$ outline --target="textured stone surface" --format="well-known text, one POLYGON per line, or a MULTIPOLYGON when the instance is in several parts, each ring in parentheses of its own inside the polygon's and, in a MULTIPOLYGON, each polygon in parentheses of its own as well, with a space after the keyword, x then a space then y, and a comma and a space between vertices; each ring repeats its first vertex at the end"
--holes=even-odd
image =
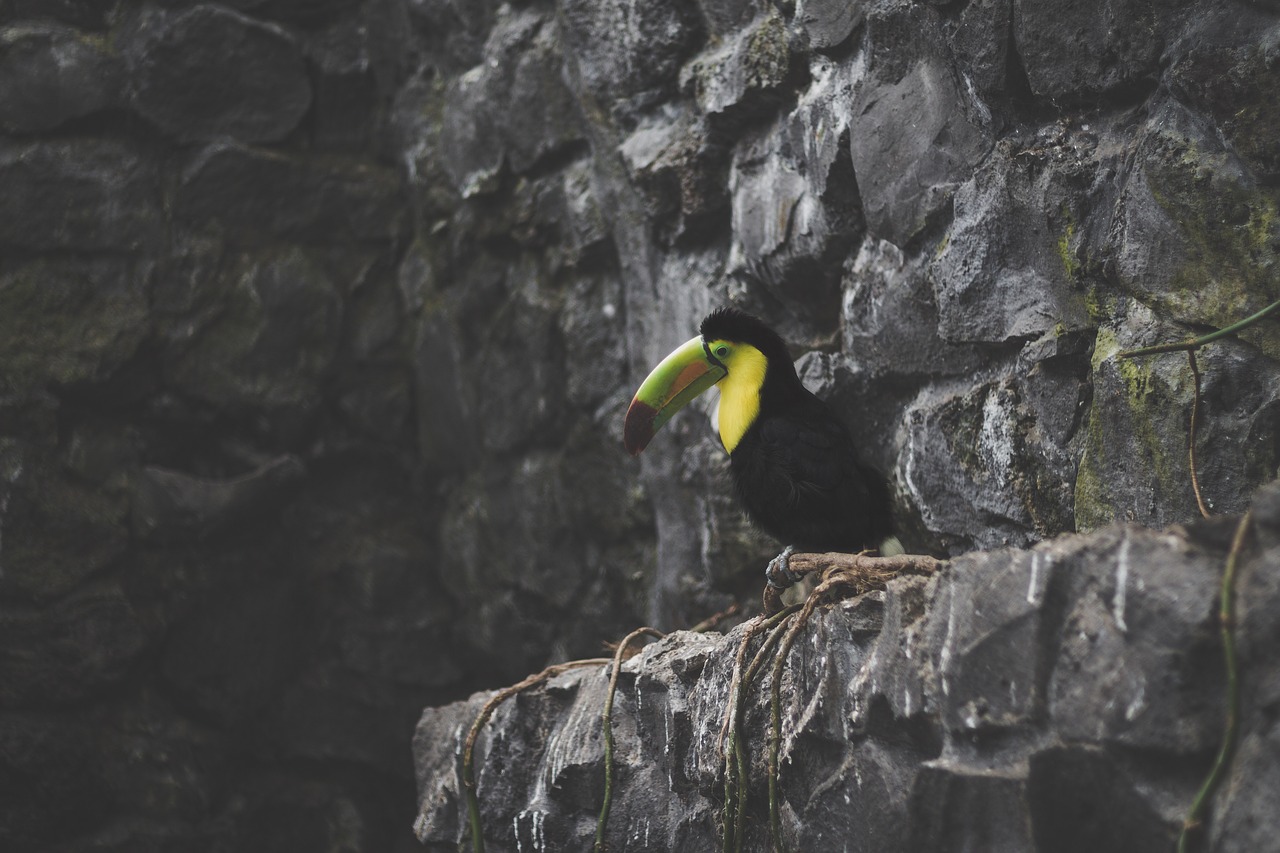
POLYGON ((1064 5, 1040 0, 1014 0, 1013 37, 1033 93, 1041 97, 1078 100, 1088 96, 1115 92, 1123 97, 1152 88, 1158 76, 1161 46, 1173 35, 1173 28, 1180 20, 1179 11, 1190 4, 1183 2, 1166 3, 1159 9, 1141 2, 1104 3, 1091 0, 1072 0, 1064 5))
POLYGON ((577 125, 576 107, 561 78, 557 29, 551 16, 525 11, 505 17, 492 31, 479 65, 456 80, 446 95, 441 132, 443 166, 452 176, 458 193, 465 197, 492 190, 504 161, 516 172, 525 172, 540 159, 581 138, 577 125))
POLYGON ((144 157, 136 146, 113 139, 74 138, 22 144, 0 141, 0 179, 8 189, 0 201, 0 245, 24 251, 83 250, 102 252, 128 251, 156 241, 161 220, 156 163, 144 157))
POLYGON ((565 54, 573 56, 578 86, 607 110, 617 110, 620 116, 629 115, 634 109, 659 103, 673 93, 679 68, 700 37, 701 23, 689 4, 667 0, 635 5, 625 0, 566 0, 556 5, 565 29, 565 54))
POLYGON ((146 267, 114 258, 81 259, 72 257, 34 260, 23 264, 0 266, 0 378, 0 387, 9 392, 26 392, 52 383, 65 384, 104 378, 134 353, 147 332, 146 267))
MULTIPOLYGON (((1122 361, 1121 350, 1218 329, 1278 299, 1277 3, 1146 2, 731 0, 6 0, 0 3, 0 731, 0 849, 29 850, 412 850, 413 780, 407 744, 422 706, 452 701, 557 659, 590 655, 638 623, 680 627, 759 592, 759 569, 779 546, 746 525, 729 489, 707 397, 673 420, 639 461, 620 450, 620 418, 639 379, 716 305, 731 302, 767 317, 790 343, 805 380, 843 415, 870 464, 889 475, 904 538, 913 549, 955 554, 1127 521, 1160 526, 1196 517, 1185 452, 1192 380, 1183 355, 1122 361)), ((912 844, 1075 849, 1108 839, 1075 835, 1096 788, 1112 792, 1107 818, 1166 828, 1172 807, 1129 796, 1154 774, 1142 751, 1062 742, 1029 752, 1025 772, 963 764, 920 767, 914 795, 857 798, 857 779, 836 781, 806 821, 827 839, 842 825, 845 793, 871 838, 899 838, 903 809, 918 809, 912 844), (1036 803, 1034 823, 1003 820, 1004 802, 1036 803)), ((1280 466, 1279 327, 1273 318, 1203 351, 1197 447, 1203 492, 1214 510, 1237 513, 1280 466)), ((908 759, 936 756, 938 733, 927 728, 858 756, 861 778, 900 778, 908 759)), ((1237 782, 1235 849, 1258 849, 1247 815, 1274 796, 1237 782)), ((1267 733, 1254 731, 1245 763, 1266 778, 1267 733)), ((587 803, 594 776, 565 782, 587 803)), ((1003 720, 1026 712, 1013 702, 993 706, 1003 720)), ((535 812, 519 818, 528 850, 535 812)))
POLYGON ((0 125, 13 132, 28 133, 51 130, 68 121, 116 106, 120 100, 123 77, 120 60, 109 50, 106 40, 59 26, 37 24, 29 26, 13 26, 0 31, 0 125))
POLYGON ((955 69, 946 60, 945 46, 941 42, 936 11, 921 4, 886 4, 868 24, 870 45, 864 60, 868 65, 851 109, 851 146, 853 167, 870 234, 906 247, 926 225, 930 217, 944 207, 957 186, 990 149, 990 108, 975 98, 955 69), (911 46, 906 52, 889 46, 898 44, 911 46))
POLYGON ((175 199, 175 216, 194 225, 213 226, 233 239, 252 244, 281 237, 317 243, 391 239, 400 228, 399 185, 393 173, 381 166, 361 160, 340 160, 284 154, 275 150, 217 143, 198 153, 183 174, 175 199))
POLYGON ((339 292, 318 258, 294 248, 283 252, 244 257, 230 269, 220 283, 224 289, 225 311, 171 363, 171 384, 191 395, 221 405, 280 407, 315 406, 322 380, 336 354, 343 304, 339 292))
MULTIPOLYGON (((790 849, 911 850, 1164 850, 1171 845, 1222 729, 1224 684, 1215 629, 1216 595, 1232 521, 1161 532, 1125 525, 1045 542, 1030 550, 1004 550, 959 557, 935 577, 893 580, 886 591, 821 607, 799 636, 783 670, 779 800, 783 834, 790 849)), ((607 843, 615 849, 716 849, 723 792, 720 738, 740 628, 724 636, 672 633, 625 664, 613 708, 616 767, 607 843)), ((477 744, 476 780, 487 843, 504 850, 542 842, 565 850, 587 847, 594 836, 603 783, 602 708, 609 679, 606 666, 567 673, 500 707, 477 744)), ((1250 688, 1241 714, 1242 750, 1218 799, 1226 823, 1212 822, 1213 849, 1241 849, 1261 841, 1254 828, 1267 810, 1246 780, 1266 786, 1275 770, 1276 752, 1249 739, 1266 739, 1275 663, 1261 651, 1275 642, 1280 488, 1259 493, 1255 530, 1240 566, 1242 679, 1250 688)), ((486 693, 423 714, 414 744, 420 795, 417 835, 431 849, 451 849, 468 835, 455 754, 486 693)), ((747 849, 768 850, 765 759, 771 674, 749 692, 744 727, 749 759, 747 849)))
POLYGON ((138 23, 126 49, 135 107, 164 132, 184 141, 230 136, 246 143, 277 140, 292 131, 311 103, 311 88, 301 56, 291 37, 280 29, 241 16, 214 5, 201 5, 175 14, 150 14, 138 23))

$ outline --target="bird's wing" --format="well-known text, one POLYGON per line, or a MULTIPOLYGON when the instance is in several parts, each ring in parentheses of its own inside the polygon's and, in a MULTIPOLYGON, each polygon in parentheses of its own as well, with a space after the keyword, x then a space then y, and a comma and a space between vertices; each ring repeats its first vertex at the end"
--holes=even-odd
POLYGON ((760 453, 764 469, 770 472, 775 492, 787 495, 792 503, 834 496, 851 478, 852 447, 840 424, 827 419, 799 419, 784 416, 769 418, 760 425, 760 453))

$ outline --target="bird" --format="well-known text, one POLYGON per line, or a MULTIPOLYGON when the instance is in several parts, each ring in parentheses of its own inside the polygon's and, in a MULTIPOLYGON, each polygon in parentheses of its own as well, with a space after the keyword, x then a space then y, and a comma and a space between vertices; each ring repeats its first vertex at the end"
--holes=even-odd
POLYGON ((671 352, 649 374, 635 394, 624 418, 624 448, 636 457, 675 413, 713 386, 719 387, 718 436, 729 457, 729 466, 736 494, 749 520, 787 547, 767 565, 766 581, 781 590, 798 580, 788 566, 794 552, 902 553, 894 529, 889 490, 885 477, 861 460, 847 428, 829 405, 803 386, 784 340, 764 321, 735 307, 720 307, 701 320, 699 334, 671 352))

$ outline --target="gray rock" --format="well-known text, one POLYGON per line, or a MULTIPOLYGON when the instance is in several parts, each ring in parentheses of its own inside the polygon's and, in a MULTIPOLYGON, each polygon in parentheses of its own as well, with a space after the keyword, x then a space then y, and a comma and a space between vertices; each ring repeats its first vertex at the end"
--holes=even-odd
POLYGON ((1065 5, 1034 0, 1013 0, 1013 40, 1034 95, 1062 102, 1079 101, 1118 90, 1151 89, 1158 75, 1161 48, 1181 16, 1177 13, 1189 4, 1178 0, 1158 9, 1140 2, 1107 3, 1082 0, 1065 5))
POLYGON ((606 393, 616 382, 616 377, 625 373, 624 328, 622 311, 624 294, 620 282, 611 277, 585 276, 573 285, 569 302, 559 321, 561 336, 565 343, 566 382, 564 392, 567 403, 593 411, 603 401, 606 393))
POLYGON ((104 583, 85 586, 45 611, 27 612, 8 609, 0 613, 0 634, 3 638, 4 656, 0 660, 0 707, 6 710, 54 705, 64 706, 81 701, 121 681, 151 639, 118 583, 104 583))
POLYGON ((245 8, 253 8, 257 14, 286 22, 309 26, 321 24, 357 9, 362 5, 363 0, 234 0, 230 5, 245 8))
MULTIPOLYGON (((1089 326, 1084 293, 1075 280, 1079 265, 1074 256, 1075 220, 1070 209, 1070 193, 1044 183, 1046 179, 1059 178, 1064 170, 1040 172, 1039 181, 1033 182, 1033 173, 998 155, 985 162, 954 195, 954 218, 942 248, 936 253, 930 268, 939 315, 938 328, 943 338, 951 341, 1002 343, 1010 339, 1035 337, 1051 332, 1079 331, 1089 326), (1046 211, 1060 211, 1055 218, 1044 217, 1046 211)), ((1091 155, 1090 138, 1055 153, 1061 157, 1087 158, 1091 155)))
POLYGON ((989 108, 975 97, 937 44, 940 33, 936 14, 917 4, 906 6, 894 4, 876 12, 868 21, 869 74, 859 87, 851 121, 851 153, 869 232, 905 248, 935 214, 942 210, 957 187, 986 154, 991 145, 989 108), (907 30, 926 34, 924 39, 903 36, 907 30), (899 44, 920 45, 904 52, 899 44))
POLYGON ((635 581, 618 570, 637 553, 613 545, 649 523, 648 513, 628 481, 627 472, 610 462, 617 446, 593 427, 575 429, 563 450, 526 452, 515 471, 493 462, 470 475, 450 499, 441 525, 442 557, 451 568, 441 579, 443 586, 467 609, 469 626, 465 641, 512 673, 542 665, 550 649, 578 643, 578 629, 587 635, 605 630, 619 612, 634 615, 642 610, 635 581), (544 613, 574 613, 575 630, 556 625, 554 620, 532 617, 532 607, 544 613), (608 595, 601 595, 590 580, 604 575, 608 595), (493 547, 500 540, 520 543, 511 549, 493 547), (578 537, 563 536, 564 525, 581 532, 578 537))
MULTIPOLYGON (((956 558, 937 578, 893 580, 887 591, 824 606, 800 635, 783 673, 780 802, 784 837, 793 849, 828 849, 835 838, 857 850, 950 849, 956 838, 1013 849, 1064 850, 1090 843, 1107 850, 1168 848, 1221 731, 1223 683, 1212 631, 1224 540, 1210 529, 1156 532, 1129 525, 1043 543, 1030 551, 1007 550, 956 558), (1079 821, 1080 814, 1105 814, 1104 822, 1079 821)), ((740 628, 723 637, 673 633, 625 665, 613 711, 616 771, 607 840, 612 847, 638 842, 647 849, 711 849, 719 843, 722 784, 719 739, 740 628)), ((607 668, 574 669, 500 708, 479 740, 475 763, 482 822, 488 843, 507 849, 540 837, 567 849, 590 844, 603 785, 600 722, 607 668)), ((430 846, 463 843, 467 833, 455 753, 486 693, 464 702, 424 712, 414 744, 419 790, 418 837, 430 846)), ((747 849, 765 849, 765 752, 769 675, 749 695, 744 731, 751 767, 747 849)), ((1242 564, 1242 597, 1251 589, 1249 611, 1272 625, 1277 587, 1266 579, 1275 555, 1254 545, 1242 564)), ((1264 779, 1275 759, 1269 755, 1235 763, 1233 773, 1264 779)), ((1275 488, 1257 501, 1259 530, 1277 527, 1275 488)), ((1266 725, 1264 700, 1246 702, 1243 730, 1266 725)), ((1271 663, 1246 657, 1245 679, 1267 679, 1271 663)), ((1241 827, 1262 801, 1237 798, 1241 827)))
POLYGON ((718 224, 728 199, 727 185, 729 168, 722 145, 707 122, 692 123, 691 116, 683 111, 674 117, 665 112, 642 121, 618 148, 635 189, 643 199, 646 215, 659 224, 660 239, 668 243, 696 234, 701 223, 718 224))
POLYGON ((457 192, 464 198, 493 191, 504 163, 517 173, 527 171, 540 159, 583 137, 577 127, 577 110, 561 79, 558 31, 552 18, 527 10, 502 15, 485 46, 482 63, 456 80, 446 93, 440 133, 444 168, 451 174, 457 192))
POLYGON ((336 353, 344 303, 332 280, 326 275, 317 255, 298 249, 240 256, 221 279, 227 296, 221 315, 170 362, 169 382, 195 397, 222 405, 246 407, 310 407, 316 405, 323 380, 336 353))
POLYGON ((161 214, 156 164, 143 156, 136 146, 111 139, 74 138, 24 144, 0 141, 0 182, 8 189, 0 198, 0 244, 14 248, 39 251, 66 250, 121 252, 155 246, 161 214))
MULTIPOLYGON (((611 235, 593 188, 589 161, 580 159, 551 177, 531 181, 521 180, 517 185, 516 191, 521 210, 521 226, 516 235, 531 249, 540 249, 549 241, 556 247, 549 255, 549 260, 558 265, 562 263, 571 267, 595 267, 594 261, 609 252, 611 235)), ((607 388, 608 382, 601 382, 598 387, 607 388)))
POLYGON ((111 258, 84 259, 72 257, 44 259, 0 267, 0 388, 9 393, 27 394, 42 388, 105 379, 135 352, 148 331, 146 272, 145 266, 111 258))
POLYGON ((307 637, 306 602, 296 594, 284 576, 265 579, 247 579, 248 583, 215 591, 198 602, 173 627, 166 641, 159 667, 165 681, 178 698, 224 729, 245 723, 263 711, 282 688, 298 677, 299 663, 303 660, 307 637))
POLYGON ((1275 764, 1276 738, 1273 727, 1249 713, 1253 707, 1271 708, 1280 687, 1280 680, 1269 652, 1280 635, 1280 626, 1266 606, 1276 591, 1275 565, 1280 557, 1280 528, 1275 523, 1280 497, 1273 486, 1259 493, 1255 503, 1255 546, 1261 554, 1251 570, 1243 569, 1237 584, 1236 607, 1238 629, 1236 633, 1242 670, 1242 689, 1247 709, 1241 720, 1235 757, 1214 801, 1210 840, 1213 849, 1235 852, 1270 843, 1265 837, 1269 813, 1267 800, 1262 794, 1280 782, 1275 764))
POLYGON ((1010 33, 1012 25, 1012 0, 974 0, 963 7, 949 34, 956 60, 969 80, 973 83, 983 101, 988 104, 1021 95, 1017 72, 1009 66, 1012 44, 1010 33))
MULTIPOLYGON (((1126 518, 1158 526, 1198 515, 1186 451, 1194 381, 1185 354, 1176 353, 1121 360, 1117 353, 1147 344, 1153 338, 1178 340, 1176 332, 1155 319, 1143 306, 1130 306, 1117 328, 1100 329, 1093 355, 1093 401, 1085 428, 1085 442, 1075 485, 1076 519, 1082 529, 1126 518)), ((1206 401, 1211 393, 1218 399, 1213 408, 1240 405, 1240 414, 1202 419, 1198 429, 1197 448, 1200 476, 1206 502, 1214 512, 1239 512, 1247 504, 1254 483, 1271 480, 1278 454, 1257 436, 1268 430, 1276 415, 1276 364, 1245 344, 1228 342, 1205 349, 1198 358, 1206 401)))
POLYGON ((735 31, 752 19, 767 5, 761 0, 696 0, 709 34, 713 37, 718 37, 735 31))
POLYGON ((1074 490, 1079 448, 1086 439, 1081 428, 1081 416, 1088 393, 1089 364, 1085 338, 1040 339, 1022 350, 1016 359, 991 376, 989 383, 970 391, 928 385, 904 408, 895 477, 926 529, 934 534, 933 547, 956 553, 971 549, 1028 544, 1076 526, 1074 490), (982 531, 975 536, 965 531, 975 513, 983 518, 982 531))
POLYGON ((406 174, 405 179, 408 199, 418 219, 424 222, 435 221, 438 227, 454 214, 459 199, 451 172, 458 170, 441 155, 445 104, 451 89, 445 80, 426 69, 405 82, 396 94, 390 112, 389 120, 406 174))
MULTIPOLYGON (((62 599, 121 557, 128 545, 128 497, 121 482, 101 483, 84 476, 71 460, 62 459, 39 445, 10 438, 0 438, 0 527, 0 593, 10 602, 47 602, 62 599)), ((127 459, 112 474, 128 478, 127 459)))
POLYGON ((621 0, 561 0, 557 4, 565 41, 566 54, 574 59, 575 85, 609 112, 616 110, 620 116, 629 116, 642 106, 659 102, 674 90, 681 65, 700 37, 701 22, 689 4, 665 0, 637 5, 621 0))
POLYGON ((211 480, 153 466, 143 467, 138 476, 132 501, 132 524, 135 535, 173 541, 189 538, 203 538, 267 510, 282 501, 288 487, 297 483, 305 473, 305 468, 295 456, 284 456, 240 477, 227 480, 211 480))
POLYGON ((291 36, 279 29, 213 5, 201 5, 175 14, 154 13, 143 16, 124 49, 132 83, 134 108, 164 132, 182 141, 206 140, 226 136, 250 143, 282 139, 295 128, 311 104, 311 86, 302 57, 291 36))
POLYGON ((74 26, 92 29, 105 29, 115 12, 119 2, 113 0, 31 0, 11 0, 0 11, 0 23, 35 20, 54 20, 74 26))
POLYGON ((237 241, 252 244, 268 243, 273 238, 287 238, 317 243, 391 240, 401 229, 400 184, 391 171, 381 166, 359 160, 340 160, 288 155, 272 150, 217 143, 200 152, 184 172, 175 196, 175 216, 189 225, 213 225, 237 241))
POLYGON ((1007 382, 996 382, 962 394, 944 393, 928 388, 907 410, 903 452, 896 475, 930 531, 934 531, 945 548, 955 554, 972 549, 1016 545, 1025 546, 1037 540, 1028 506, 1034 477, 1018 467, 1030 461, 1022 445, 1029 428, 1016 393, 1007 382), (977 541, 968 541, 964 531, 975 512, 984 520, 977 541), (974 503, 975 494, 983 496, 974 503))
POLYGON ((692 89, 699 111, 718 122, 729 121, 732 116, 739 121, 765 112, 779 100, 779 88, 786 82, 791 66, 791 53, 786 25, 777 10, 771 10, 686 65, 682 73, 682 87, 692 89))
MULTIPOLYGON (((131 703, 115 705, 96 722, 94 758, 95 770, 101 775, 105 797, 152 822, 151 829, 176 815, 194 823, 205 812, 216 795, 222 778, 233 761, 227 751, 228 739, 205 725, 186 719, 159 693, 147 692, 131 703)), ((131 828, 134 832, 145 833, 137 820, 131 828)), ((180 838, 188 833, 169 831, 180 838)))
MULTIPOLYGON (((472 352, 465 367, 463 385, 458 390, 465 399, 470 399, 480 427, 479 438, 484 449, 491 452, 504 452, 533 443, 543 443, 560 422, 563 409, 565 375, 564 342, 558 333, 555 314, 537 300, 510 303, 512 309, 494 318, 485 340, 472 352)), ((527 278, 538 277, 538 271, 528 268, 507 270, 505 285, 513 289, 536 284, 527 278)))
POLYGON ((71 120, 81 118, 118 105, 122 99, 123 69, 121 61, 110 50, 105 39, 53 25, 10 26, 0 31, 0 126, 15 133, 35 133, 51 130, 71 120))
POLYGON ((73 718, 45 713, 6 713, 0 715, 0 782, 8 793, 0 805, 0 841, 15 849, 36 849, 50 842, 63 840, 74 833, 77 827, 107 817, 111 807, 109 788, 95 753, 100 733, 90 721, 81 716, 73 718))
POLYGON ((747 137, 737 148, 730 177, 733 240, 728 261, 728 272, 758 280, 783 304, 805 306, 812 315, 830 318, 837 295, 839 260, 847 255, 863 227, 857 187, 847 155, 848 121, 840 107, 853 86, 846 69, 816 59, 811 70, 815 81, 795 110, 767 133, 747 137))
POLYGON ((312 80, 313 120, 313 138, 316 148, 354 154, 366 148, 372 139, 379 138, 385 131, 380 125, 383 120, 383 109, 391 94, 379 91, 374 65, 382 59, 389 63, 397 63, 399 59, 392 47, 372 43, 369 22, 361 17, 341 21, 316 33, 303 44, 303 51, 314 71, 312 80), (386 57, 378 56, 377 48, 385 48, 386 57))
POLYGON ((795 14, 795 20, 805 33, 809 46, 816 50, 824 50, 840 46, 865 19, 865 9, 862 2, 846 2, 842 0, 797 0, 795 14))
POLYGON ((1265 95, 1275 86, 1277 71, 1276 57, 1280 44, 1280 30, 1272 17, 1253 10, 1240 10, 1235 14, 1219 14, 1211 17, 1192 46, 1169 68, 1167 78, 1172 88, 1199 111, 1212 117, 1236 151, 1260 177, 1273 178, 1280 172, 1280 149, 1274 131, 1277 119, 1275 103, 1265 95))
POLYGON ((846 269, 843 282, 843 349, 848 359, 857 369, 874 377, 887 376, 914 380, 970 374, 987 362, 983 348, 942 339, 936 297, 928 275, 928 259, 919 255, 907 255, 891 242, 867 237, 846 269))
MULTIPOLYGON (((1143 131, 1134 162, 1115 205, 1109 240, 1100 249, 1113 257, 1119 285, 1167 318, 1186 324, 1223 328, 1280 298, 1280 289, 1266 272, 1280 253, 1280 224, 1273 214, 1278 200, 1274 189, 1263 186, 1245 163, 1221 142, 1210 123, 1174 101, 1164 101, 1143 131), (1192 150, 1203 154, 1187 159, 1192 150)), ((1273 324, 1262 324, 1243 331, 1241 336, 1273 359, 1280 357, 1280 333, 1273 324)))
POLYGON ((495 0, 414 0, 407 4, 407 11, 414 26, 414 44, 426 54, 426 61, 432 66, 456 74, 473 67, 480 61, 481 52, 494 20, 497 8, 502 4, 495 0))
POLYGON ((417 428, 418 442, 423 460, 428 466, 450 470, 463 469, 476 458, 479 443, 468 428, 468 416, 461 373, 461 355, 457 349, 456 334, 446 318, 427 312, 418 330, 415 366, 415 391, 418 399, 432 401, 431 405, 420 407, 417 413, 417 428))

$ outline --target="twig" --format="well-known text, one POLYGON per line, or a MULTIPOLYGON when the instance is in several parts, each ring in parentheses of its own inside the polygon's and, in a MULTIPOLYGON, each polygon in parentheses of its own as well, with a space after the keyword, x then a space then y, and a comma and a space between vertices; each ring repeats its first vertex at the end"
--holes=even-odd
POLYGON ((1201 379, 1195 356, 1195 351, 1207 344, 1235 333, 1259 321, 1280 308, 1280 299, 1261 310, 1238 322, 1227 327, 1187 341, 1159 345, 1119 352, 1116 357, 1125 359, 1154 354, 1183 351, 1187 352, 1194 383, 1194 391, 1189 432, 1189 457, 1190 477, 1199 512, 1205 518, 1212 517, 1205 503, 1200 489, 1196 459, 1196 432, 1201 393, 1201 379))
POLYGON ((1280 307, 1280 299, 1261 310, 1240 321, 1220 330, 1183 342, 1163 344, 1119 353, 1118 357, 1127 358, 1160 353, 1183 351, 1192 351, 1226 336, 1231 335, 1247 327, 1269 315, 1280 307))
MULTIPOLYGON (((835 552, 811 553, 797 552, 790 555, 789 568, 793 573, 801 576, 817 571, 840 572, 847 576, 844 585, 853 586, 858 594, 874 589, 883 589, 888 580, 904 574, 915 575, 933 574, 946 563, 930 556, 905 554, 889 557, 885 557, 835 552)), ((782 607, 780 591, 771 586, 766 586, 764 594, 764 612, 769 615, 776 612, 782 607)))
POLYGON ((659 640, 666 636, 652 627, 641 627, 628 634, 617 647, 612 663, 612 671, 602 717, 604 740, 604 762, 605 776, 603 801, 598 821, 594 850, 600 853, 605 850, 605 836, 611 804, 613 779, 613 757, 614 741, 611 720, 613 705, 622 664, 627 650, 631 643, 640 637, 647 635, 659 640))
MULTIPOLYGON (((833 589, 842 586, 860 589, 864 579, 860 572, 842 567, 828 573, 822 582, 810 594, 796 618, 792 620, 775 657, 772 673, 771 692, 771 729, 769 743, 768 772, 768 789, 770 832, 775 851, 785 853, 786 849, 782 837, 778 792, 779 760, 781 736, 780 686, 783 667, 797 636, 824 595, 833 589)), ((901 558, 868 558, 861 559, 886 560, 897 560, 901 558)), ((827 554, 818 556, 831 556, 852 557, 855 555, 835 555, 827 554)))
POLYGON ((736 653, 730 683, 729 698, 717 748, 724 758, 724 803, 722 809, 722 853, 733 853, 737 833, 738 819, 741 810, 738 793, 743 787, 740 781, 744 771, 738 732, 738 720, 735 712, 742 692, 742 677, 747 650, 752 639, 772 621, 761 618, 747 626, 736 653))
POLYGON ((500 704, 521 692, 567 671, 578 668, 608 664, 610 660, 605 658, 571 661, 551 666, 499 691, 485 703, 472 725, 465 742, 461 772, 464 796, 467 802, 468 816, 474 853, 485 853, 476 788, 473 771, 474 748, 480 732, 500 704))
POLYGON ((737 758, 739 753, 737 723, 733 710, 736 706, 741 689, 741 678, 743 663, 750 640, 763 625, 762 621, 749 626, 738 648, 731 677, 729 698, 726 716, 717 750, 723 750, 724 764, 724 802, 722 808, 722 853, 733 853, 737 822, 736 818, 738 802, 737 791, 740 786, 737 778, 743 769, 737 758))
POLYGON ((1251 521, 1252 509, 1240 519, 1228 556, 1221 584, 1219 607, 1219 619, 1227 679, 1227 703, 1225 729, 1221 745, 1210 772, 1198 792, 1183 823, 1177 843, 1177 853, 1186 853, 1192 833, 1201 826, 1205 810, 1224 774, 1234 751, 1237 735, 1240 701, 1240 688, 1234 638, 1234 584, 1240 556, 1251 521))
POLYGON ((1199 483, 1196 455, 1196 440, 1197 434, 1198 412, 1201 396, 1201 377, 1199 372, 1194 349, 1188 349, 1187 354, 1194 383, 1194 391, 1189 430, 1189 464, 1191 481, 1198 508, 1203 518, 1208 519, 1211 515, 1204 502, 1199 483))
POLYGON ((725 800, 722 817, 723 825, 722 850, 726 852, 740 850, 743 842, 742 831, 745 819, 746 784, 746 754, 739 732, 746 693, 762 661, 764 652, 777 638, 779 623, 800 608, 796 605, 770 617, 760 617, 747 625, 739 645, 731 678, 729 700, 716 751, 724 756, 725 800), (772 627, 774 631, 764 642, 745 672, 743 666, 751 640, 761 632, 772 627))
POLYGON ((741 610, 741 605, 737 602, 733 602, 729 607, 710 616, 688 629, 692 633, 703 633, 712 630, 723 621, 737 615, 741 610))
MULTIPOLYGON (((744 676, 743 687, 736 712, 737 725, 741 725, 745 710, 745 698, 750 686, 773 648, 785 633, 789 626, 789 618, 801 609, 802 605, 796 604, 783 610, 771 620, 776 622, 752 661, 744 676)), ((735 825, 735 853, 741 853, 745 837, 745 805, 747 786, 742 781, 740 791, 740 806, 738 818, 735 825)), ((742 753, 739 757, 740 765, 740 778, 745 779, 746 773, 746 756, 742 753)))

